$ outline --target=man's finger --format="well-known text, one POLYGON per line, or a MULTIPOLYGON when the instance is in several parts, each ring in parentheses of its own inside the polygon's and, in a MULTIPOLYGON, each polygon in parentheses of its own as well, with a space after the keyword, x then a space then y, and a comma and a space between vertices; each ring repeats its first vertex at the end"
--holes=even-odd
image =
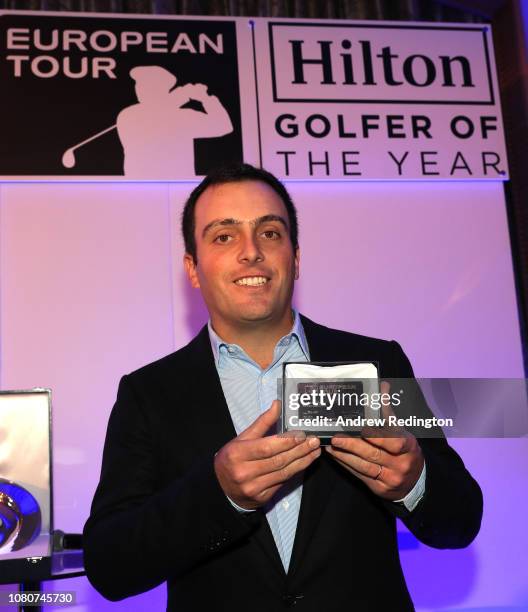
POLYGON ((282 470, 286 468, 295 461, 309 454, 316 449, 320 447, 320 440, 313 436, 301 443, 297 442, 297 444, 293 447, 258 461, 252 461, 252 468, 254 476, 258 476, 282 470))
POLYGON ((264 437, 269 430, 277 421, 280 415, 280 404, 279 400, 274 400, 270 408, 263 413, 245 430, 239 434, 238 438, 241 440, 250 440, 264 437))
POLYGON ((241 459, 245 461, 254 461, 265 460, 273 457, 279 454, 294 448, 306 441, 306 435, 302 432, 298 432, 297 437, 284 437, 279 435, 267 436, 262 438, 247 440, 241 440, 242 444, 240 447, 241 459))
POLYGON ((317 448, 306 455, 293 461, 283 469, 253 478, 244 486, 244 495, 261 505, 269 500, 286 481, 299 472, 305 469, 320 456, 321 448, 317 448))
POLYGON ((259 477, 256 481, 263 490, 268 489, 277 485, 285 482, 300 472, 308 468, 310 464, 320 456, 321 452, 321 448, 319 447, 307 454, 293 461, 288 465, 282 469, 259 477))
POLYGON ((364 474, 358 471, 351 466, 348 461, 344 460, 337 451, 332 451, 330 447, 326 447, 327 452, 329 452, 336 461, 345 468, 370 487, 371 489, 379 491, 384 491, 388 488, 385 483, 370 476, 364 474))
POLYGON ((380 464, 376 464, 346 451, 331 447, 327 447, 327 452, 347 466, 359 474, 361 474, 366 477, 375 478, 380 471, 380 464))
POLYGON ((381 444, 373 445, 370 439, 365 440, 365 439, 354 437, 348 437, 334 436, 331 441, 332 447, 351 453, 366 461, 377 464, 387 464, 390 458, 381 444))
POLYGON ((408 452, 412 445, 412 441, 413 437, 410 433, 402 431, 401 435, 397 437, 368 437, 367 439, 369 443, 393 455, 400 455, 408 452))

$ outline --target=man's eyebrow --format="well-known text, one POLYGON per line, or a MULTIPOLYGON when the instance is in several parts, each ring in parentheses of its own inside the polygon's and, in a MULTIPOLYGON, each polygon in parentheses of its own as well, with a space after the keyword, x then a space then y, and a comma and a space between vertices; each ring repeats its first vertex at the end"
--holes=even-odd
MULTIPOLYGON (((238 225, 242 224, 242 221, 234 218, 226 218, 224 219, 216 219, 207 224, 202 231, 202 237, 205 237, 206 234, 213 229, 219 226, 223 227, 228 226, 238 225)), ((288 226, 286 220, 279 215, 271 214, 267 214, 252 220, 248 223, 256 227, 264 223, 275 221, 281 223, 288 230, 288 226)))
POLYGON ((251 224, 255 226, 261 225, 261 224, 274 221, 280 222, 287 230, 288 226, 286 220, 282 217, 278 215, 272 214, 268 214, 257 218, 251 221, 251 224))
POLYGON ((227 226, 238 225, 242 223, 241 221, 233 218, 227 218, 223 219, 216 219, 207 224, 204 228, 202 232, 202 238, 212 229, 219 226, 227 226))

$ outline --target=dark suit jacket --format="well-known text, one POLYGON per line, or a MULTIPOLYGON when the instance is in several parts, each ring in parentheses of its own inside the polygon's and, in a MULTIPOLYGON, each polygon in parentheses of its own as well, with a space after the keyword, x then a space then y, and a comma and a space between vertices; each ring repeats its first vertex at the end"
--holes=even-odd
MULTIPOLYGON (((217 374, 206 327, 183 349, 122 378, 108 426, 100 481, 84 531, 85 565, 89 581, 106 597, 115 601, 150 589, 168 580, 168 609, 180 612, 204 609, 259 612, 273 612, 295 606, 299 611, 334 610, 396 612, 414 609, 403 576, 398 555, 395 516, 399 516, 420 541, 437 548, 467 547, 480 529, 482 498, 479 486, 444 439, 420 440, 427 467, 426 494, 412 513, 371 493, 366 486, 324 454, 305 472, 302 502, 289 572, 284 571, 264 513, 239 514, 227 500, 216 478, 213 465, 214 453, 236 435, 217 374)), ((398 344, 329 329, 302 318, 312 361, 377 360, 383 377, 412 377, 411 366, 398 344)))

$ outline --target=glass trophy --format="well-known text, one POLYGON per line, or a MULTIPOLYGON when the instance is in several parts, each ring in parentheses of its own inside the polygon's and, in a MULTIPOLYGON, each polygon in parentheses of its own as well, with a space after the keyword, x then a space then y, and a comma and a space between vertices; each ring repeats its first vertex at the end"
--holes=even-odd
POLYGON ((4 583, 44 579, 50 573, 52 545, 51 476, 51 402, 50 391, 46 389, 34 389, 26 391, 0 391, 0 581, 4 583))
POLYGON ((380 416, 381 403, 376 401, 379 391, 378 365, 373 362, 289 362, 283 364, 282 393, 282 433, 302 430, 308 435, 314 435, 320 438, 322 444, 328 444, 334 435, 359 435, 365 426, 373 425, 380 416))

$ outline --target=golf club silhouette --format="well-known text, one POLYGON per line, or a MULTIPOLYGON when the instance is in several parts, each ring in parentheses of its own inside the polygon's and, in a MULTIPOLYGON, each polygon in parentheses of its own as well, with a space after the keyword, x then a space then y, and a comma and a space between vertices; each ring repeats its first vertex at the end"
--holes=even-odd
POLYGON ((116 129, 117 125, 115 124, 99 132, 77 144, 72 147, 68 148, 64 153, 62 157, 62 163, 64 167, 69 168, 73 168, 76 163, 75 154, 75 150, 94 140, 115 129, 116 129))

